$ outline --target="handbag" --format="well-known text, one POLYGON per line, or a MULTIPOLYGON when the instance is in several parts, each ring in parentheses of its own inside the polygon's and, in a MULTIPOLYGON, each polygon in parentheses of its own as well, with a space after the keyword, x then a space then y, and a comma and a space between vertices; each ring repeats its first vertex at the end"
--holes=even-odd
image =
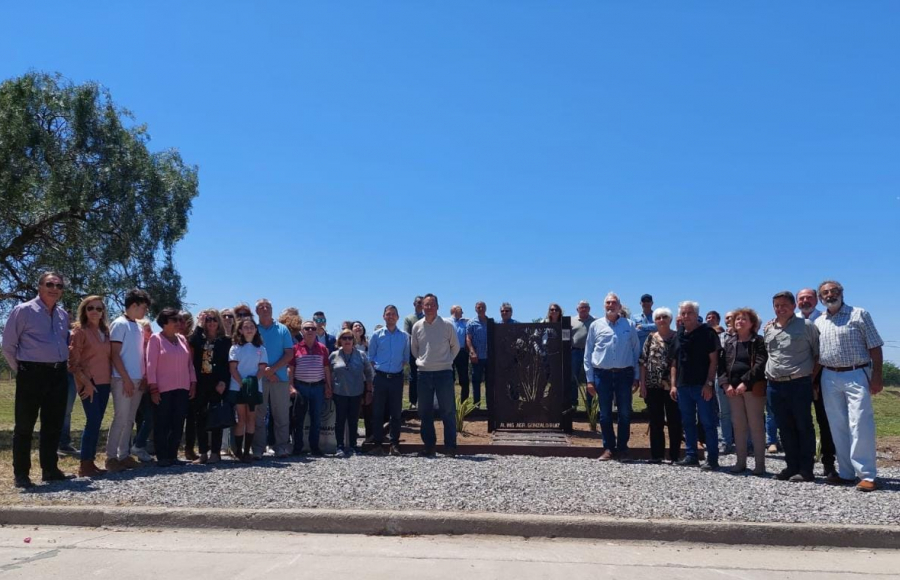
POLYGON ((206 422, 206 430, 210 431, 214 430, 230 428, 237 424, 234 407, 228 400, 223 400, 209 407, 206 422))

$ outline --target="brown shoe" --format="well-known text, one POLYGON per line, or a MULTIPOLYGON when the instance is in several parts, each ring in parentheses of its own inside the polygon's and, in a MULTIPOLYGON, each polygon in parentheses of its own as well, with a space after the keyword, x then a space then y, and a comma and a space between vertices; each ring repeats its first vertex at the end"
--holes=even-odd
POLYGON ((875 481, 867 480, 861 480, 856 486, 857 491, 868 492, 875 491, 878 487, 875 481))
POLYGON ((97 467, 92 460, 81 460, 78 472, 78 477, 86 477, 90 478, 97 477, 104 475, 106 472, 97 467))
POLYGON ((105 463, 105 468, 108 473, 116 473, 124 471, 126 469, 118 459, 114 458, 108 458, 105 463))
POLYGON ((187 461, 195 461, 200 458, 199 457, 196 452, 192 449, 186 449, 184 453, 184 456, 187 461))
POLYGON ((600 461, 609 461, 613 459, 613 454, 611 450, 605 449, 601 456, 599 458, 600 461))
POLYGON ((121 466, 126 469, 131 469, 135 468, 140 467, 141 464, 133 457, 129 455, 124 459, 120 461, 121 466))

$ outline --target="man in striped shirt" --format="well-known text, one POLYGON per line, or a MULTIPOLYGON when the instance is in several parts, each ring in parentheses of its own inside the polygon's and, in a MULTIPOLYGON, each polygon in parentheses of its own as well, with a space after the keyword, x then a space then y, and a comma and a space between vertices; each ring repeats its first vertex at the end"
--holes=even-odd
POLYGON ((301 327, 302 340, 294 346, 294 357, 290 364, 294 390, 297 394, 294 407, 295 427, 293 437, 293 453, 297 455, 303 452, 303 431, 306 413, 310 413, 309 449, 313 456, 324 456, 319 446, 319 439, 322 412, 325 400, 332 398, 331 370, 329 363, 329 354, 327 348, 316 339, 317 325, 311 321, 304 321, 301 327))

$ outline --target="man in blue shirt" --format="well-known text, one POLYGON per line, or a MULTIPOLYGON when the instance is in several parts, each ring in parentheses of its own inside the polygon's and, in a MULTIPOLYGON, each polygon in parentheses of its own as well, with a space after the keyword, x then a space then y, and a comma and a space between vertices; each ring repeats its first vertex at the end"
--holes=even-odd
POLYGON ((488 318, 486 314, 486 304, 482 301, 475 303, 476 317, 467 323, 465 343, 472 369, 473 401, 477 409, 481 407, 481 384, 486 375, 488 359, 487 330, 488 318))
POLYGON ((617 294, 610 292, 604 300, 605 316, 594 321, 589 328, 585 346, 584 363, 588 393, 599 398, 599 421, 605 449, 599 460, 626 459, 628 455, 628 443, 630 436, 630 418, 632 407, 632 394, 639 386, 638 360, 640 355, 640 343, 637 332, 631 322, 621 314, 621 304, 617 294), (612 422, 612 409, 614 397, 618 408, 618 442, 612 422))
POLYGON ((327 320, 323 311, 318 311, 313 314, 313 320, 317 327, 316 337, 318 342, 326 347, 329 354, 331 354, 336 348, 336 340, 335 336, 328 333, 326 328, 327 320))
POLYGON ((466 347, 466 340, 468 319, 463 318, 463 308, 459 305, 453 305, 451 308, 451 317, 447 318, 447 321, 454 325, 460 347, 459 352, 454 360, 454 369, 456 376, 456 381, 460 384, 461 388, 460 401, 465 400, 469 398, 469 388, 470 384, 469 375, 469 353, 466 347))
POLYGON ((501 319, 497 324, 517 323, 517 321, 512 318, 513 309, 510 303, 505 302, 500 306, 501 319))
POLYGON ((267 409, 273 426, 274 440, 274 451, 277 457, 282 458, 288 457, 291 451, 290 438, 290 384, 288 378, 287 368, 293 357, 293 341, 289 329, 284 325, 274 320, 272 305, 269 300, 264 298, 257 301, 256 312, 259 318, 258 330, 265 346, 268 359, 262 383, 263 389, 263 402, 256 407, 256 425, 253 443, 253 458, 258 459, 263 456, 266 446, 266 423, 267 409))
POLYGON ((657 330, 653 317, 653 297, 649 294, 643 294, 640 300, 642 309, 641 313, 633 315, 632 320, 638 333, 641 348, 643 348, 644 343, 649 335, 657 330))
POLYGON ((400 455, 399 447, 403 388, 403 367, 410 357, 409 335, 397 327, 399 316, 396 306, 389 305, 384 308, 383 316, 386 326, 375 330, 369 342, 368 356, 375 370, 374 389, 372 408, 372 419, 374 423, 373 440, 375 447, 370 453, 374 455, 384 455, 383 443, 384 439, 384 423, 386 414, 390 414, 391 455, 400 455))

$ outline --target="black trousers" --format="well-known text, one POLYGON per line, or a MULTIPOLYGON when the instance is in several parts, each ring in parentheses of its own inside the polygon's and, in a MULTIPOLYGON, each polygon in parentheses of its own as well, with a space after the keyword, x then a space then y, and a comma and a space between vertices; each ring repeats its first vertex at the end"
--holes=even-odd
POLYGON ((185 389, 177 389, 160 393, 160 403, 154 408, 154 438, 157 461, 177 459, 178 450, 182 437, 189 404, 189 391, 185 389))
POLYGON ((409 362, 409 403, 416 406, 418 399, 418 393, 417 389, 418 377, 416 358, 410 355, 409 362))
POLYGON ((195 398, 188 403, 188 414, 186 423, 185 450, 193 448, 195 437, 200 453, 208 453, 211 449, 217 452, 221 449, 222 437, 222 430, 206 431, 206 424, 210 405, 217 404, 224 398, 217 392, 216 387, 218 380, 211 374, 199 374, 195 398), (193 430, 194 436, 190 436, 193 430))
POLYGON ((28 476, 31 468, 31 445, 35 425, 39 415, 41 420, 40 437, 40 466, 46 474, 58 469, 57 451, 64 421, 67 402, 68 387, 66 365, 62 364, 55 368, 19 361, 16 379, 16 391, 14 407, 15 422, 13 438, 13 467, 15 476, 28 476))
POLYGON ((460 401, 465 400, 469 398, 470 387, 469 366, 469 351, 465 348, 461 348, 454 360, 453 365, 457 382, 461 385, 460 401))
POLYGON ((821 391, 816 399, 813 402, 817 424, 818 422, 821 448, 821 461, 826 471, 834 469, 836 449, 832 436, 828 419, 825 409, 821 391))
POLYGON ((647 391, 646 403, 649 415, 651 458, 660 460, 664 458, 666 446, 665 441, 665 430, 667 425, 669 438, 669 459, 673 461, 678 460, 682 441, 682 425, 680 409, 677 402, 672 400, 668 389, 650 388, 647 391))

